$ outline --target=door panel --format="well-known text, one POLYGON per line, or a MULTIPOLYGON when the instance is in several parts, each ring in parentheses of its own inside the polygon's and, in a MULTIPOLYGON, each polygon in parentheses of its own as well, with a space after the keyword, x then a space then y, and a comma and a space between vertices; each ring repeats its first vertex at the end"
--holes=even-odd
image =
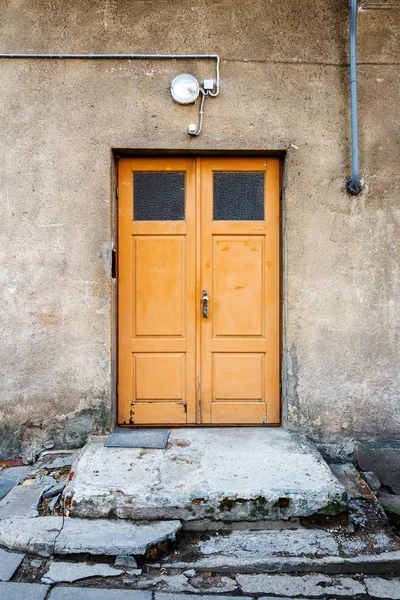
POLYGON ((201 283, 209 297, 209 317, 201 319, 201 414, 203 423, 248 424, 279 423, 279 173, 279 161, 275 159, 203 159, 200 164, 201 206, 201 283))
POLYGON ((118 366, 118 411, 120 424, 193 423, 196 417, 195 376, 195 229, 194 160, 178 159, 129 159, 120 161, 119 170, 118 249, 118 333, 119 343, 118 366))
POLYGON ((213 239, 213 281, 214 297, 213 337, 250 336, 263 336, 263 275, 264 257, 263 238, 246 236, 222 237, 215 235, 213 239))
POLYGON ((146 425, 225 424, 279 424, 280 413, 279 400, 279 159, 173 159, 121 159, 119 165, 118 250, 118 416, 120 424, 146 425), (203 316, 203 289, 208 291, 208 319, 203 316))

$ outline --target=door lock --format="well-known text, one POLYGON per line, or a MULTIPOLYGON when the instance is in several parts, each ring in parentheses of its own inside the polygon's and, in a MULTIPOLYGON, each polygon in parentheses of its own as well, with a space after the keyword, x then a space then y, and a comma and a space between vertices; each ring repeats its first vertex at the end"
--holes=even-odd
POLYGON ((208 318, 208 303, 209 299, 208 296, 208 292, 207 290, 203 290, 202 294, 203 312, 203 318, 208 318))

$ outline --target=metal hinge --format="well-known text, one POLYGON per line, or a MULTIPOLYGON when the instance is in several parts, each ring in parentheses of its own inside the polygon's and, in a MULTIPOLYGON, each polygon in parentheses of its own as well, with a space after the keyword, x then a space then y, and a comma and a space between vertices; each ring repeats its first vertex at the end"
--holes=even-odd
POLYGON ((111 277, 112 279, 116 279, 116 249, 114 248, 112 249, 111 264, 111 277))
POLYGON ((116 188, 116 198, 118 201, 119 197, 119 188, 116 188))

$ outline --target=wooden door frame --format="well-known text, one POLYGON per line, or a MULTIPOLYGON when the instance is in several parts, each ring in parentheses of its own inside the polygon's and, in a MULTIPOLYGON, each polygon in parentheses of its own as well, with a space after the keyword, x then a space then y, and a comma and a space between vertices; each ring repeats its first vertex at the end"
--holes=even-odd
MULTIPOLYGON (((112 428, 118 426, 118 270, 118 255, 117 251, 118 241, 118 164, 120 159, 161 158, 234 158, 278 158, 280 163, 279 198, 279 331, 280 397, 280 422, 273 424, 247 424, 229 425, 195 423, 191 424, 172 424, 164 427, 172 428, 189 427, 227 427, 231 426, 244 427, 284 427, 286 408, 285 397, 282 392, 283 388, 284 372, 283 343, 285 337, 284 324, 285 311, 284 300, 284 275, 283 271, 285 262, 284 254, 285 220, 284 192, 283 188, 286 177, 286 151, 238 150, 221 151, 211 150, 173 150, 161 151, 153 149, 136 149, 114 148, 112 152, 110 217, 111 239, 109 261, 111 274, 111 322, 112 320, 110 347, 111 369, 111 408, 110 423, 112 428)), ((198 373, 200 357, 199 347, 200 343, 200 336, 196 334, 196 369, 198 373)), ((199 267, 200 255, 197 247, 199 236, 196 234, 196 271, 198 278, 200 271, 199 267)), ((200 226, 199 221, 201 208, 199 201, 196 205, 196 228, 200 226)), ((196 181, 197 193, 200 188, 200 169, 196 168, 196 181)), ((148 428, 161 426, 131 424, 126 427, 141 427, 148 428)), ((200 304, 196 310, 200 313, 200 304)), ((198 314, 195 323, 199 323, 198 314)), ((200 284, 196 279, 196 286, 200 284)), ((201 410, 199 405, 196 410, 201 410)))

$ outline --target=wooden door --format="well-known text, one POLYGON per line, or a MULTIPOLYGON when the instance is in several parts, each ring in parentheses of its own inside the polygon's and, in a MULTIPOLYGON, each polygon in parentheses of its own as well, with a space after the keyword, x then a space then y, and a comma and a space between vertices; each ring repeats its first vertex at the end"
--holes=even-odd
POLYGON ((179 424, 194 423, 196 419, 195 364, 195 161, 191 159, 124 159, 119 161, 118 246, 118 417, 120 424, 179 424))
POLYGON ((208 158, 204 159, 121 159, 119 165, 118 258, 118 339, 119 423, 136 425, 213 424, 278 424, 280 420, 279 365, 279 304, 279 159, 208 158), (205 293, 208 299, 207 307, 202 299, 205 293))

